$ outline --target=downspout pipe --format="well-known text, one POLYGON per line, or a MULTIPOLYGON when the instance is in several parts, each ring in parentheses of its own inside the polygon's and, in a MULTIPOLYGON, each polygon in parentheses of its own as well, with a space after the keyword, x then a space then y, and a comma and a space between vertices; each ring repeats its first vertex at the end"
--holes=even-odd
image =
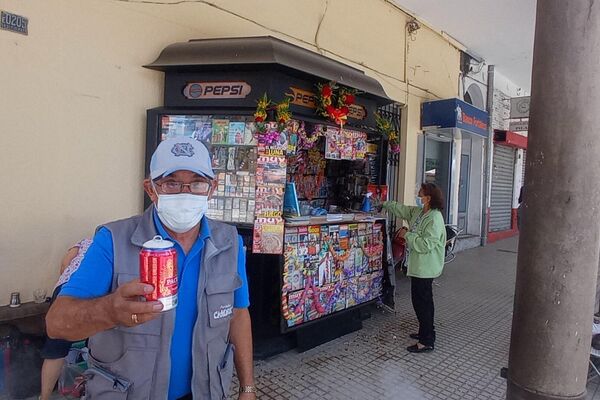
POLYGON ((484 169, 484 185, 482 207, 481 242, 481 246, 485 246, 487 243, 489 228, 489 215, 491 199, 492 165, 493 159, 493 139, 494 137, 493 122, 494 84, 495 69, 494 65, 488 65, 487 82, 487 100, 486 109, 488 113, 488 136, 485 151, 486 159, 484 169))

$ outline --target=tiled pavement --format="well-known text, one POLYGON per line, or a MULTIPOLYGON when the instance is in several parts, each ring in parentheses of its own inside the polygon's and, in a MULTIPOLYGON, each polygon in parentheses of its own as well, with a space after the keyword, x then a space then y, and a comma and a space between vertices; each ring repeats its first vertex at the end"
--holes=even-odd
MULTIPOLYGON (((436 350, 429 354, 410 354, 404 348, 414 343, 407 335, 416 330, 416 322, 410 301, 408 279, 399 279, 396 296, 397 310, 395 314, 374 309, 372 317, 364 322, 363 329, 301 354, 293 351, 256 363, 256 374, 261 400, 285 400, 350 399, 363 400, 396 399, 400 400, 435 399, 448 400, 505 399, 505 380, 499 376, 500 369, 507 365, 516 261, 516 238, 505 241, 460 253, 455 261, 446 267, 444 275, 435 282, 434 293, 437 337, 436 350)), ((588 399, 600 399, 600 378, 595 378, 588 386, 588 399)))
MULTIPOLYGON (((456 260, 447 266, 442 277, 436 280, 434 291, 437 339, 435 352, 428 354, 411 354, 404 349, 415 342, 407 336, 416 330, 416 321, 410 300, 409 283, 406 278, 399 279, 396 296, 396 315, 376 309, 371 319, 365 321, 363 329, 301 354, 293 351, 256 363, 257 384, 260 391, 260 399, 282 400, 343 399, 372 400, 387 399, 410 400, 425 399, 455 400, 505 399, 506 381, 500 377, 500 368, 507 366, 514 290, 517 238, 459 253, 456 260)), ((588 385, 588 399, 600 399, 599 378, 588 385)))

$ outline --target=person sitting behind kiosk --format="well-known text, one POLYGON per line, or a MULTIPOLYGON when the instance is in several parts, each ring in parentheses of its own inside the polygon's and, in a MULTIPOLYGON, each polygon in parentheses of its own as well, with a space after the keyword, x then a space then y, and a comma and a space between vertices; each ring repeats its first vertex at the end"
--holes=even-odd
POLYGON ((241 386, 239 399, 250 400, 255 398, 253 371, 251 322, 248 311, 249 297, 245 266, 244 247, 235 227, 203 217, 209 200, 215 190, 215 182, 209 153, 202 143, 191 138, 170 138, 160 143, 151 158, 149 179, 144 179, 143 186, 153 203, 140 215, 100 226, 79 269, 63 287, 47 316, 47 330, 50 337, 74 340, 89 337, 91 379, 86 383, 86 390, 94 400, 121 398, 125 392, 128 399, 222 399, 228 397, 234 363, 241 386), (158 235, 175 243, 179 282, 177 308, 161 313, 162 303, 155 301, 139 301, 142 295, 152 292, 153 286, 139 282, 139 254, 142 244, 158 235))
MULTIPOLYGON (((39 400, 49 400, 63 369, 64 363, 72 345, 72 342, 64 340, 47 338, 40 354, 43 361, 41 372, 41 392, 39 400)), ((63 285, 69 280, 71 276, 78 268, 92 241, 86 238, 80 241, 69 249, 61 261, 60 270, 60 276, 55 286, 52 297, 52 302, 56 299, 63 285)))
POLYGON ((393 201, 387 201, 383 203, 383 208, 409 223, 409 228, 401 230, 400 236, 405 238, 408 254, 408 262, 407 275, 411 277, 411 294, 412 302, 419 324, 419 331, 409 336, 419 341, 414 345, 407 347, 408 352, 419 353, 433 351, 436 337, 434 326, 434 308, 432 288, 433 279, 441 275, 444 263, 444 258, 446 235, 444 220, 441 212, 444 202, 442 192, 435 184, 429 183, 422 184, 416 199, 417 206, 406 206, 393 201))

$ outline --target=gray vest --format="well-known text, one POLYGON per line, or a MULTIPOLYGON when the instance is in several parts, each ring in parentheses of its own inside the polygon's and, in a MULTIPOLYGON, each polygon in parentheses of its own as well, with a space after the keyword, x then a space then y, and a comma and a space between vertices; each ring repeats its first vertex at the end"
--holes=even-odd
MULTIPOLYGON (((233 348, 228 339, 235 290, 241 286, 241 280, 237 272, 238 238, 236 228, 208 219, 211 235, 204 243, 197 294, 198 314, 193 333, 192 353, 193 361, 192 393, 194 399, 222 400, 227 397, 233 374, 233 348)), ((130 328, 120 326, 98 333, 89 339, 90 356, 87 374, 91 377, 86 386, 88 400, 115 400, 119 399, 136 400, 163 400, 167 399, 171 367, 170 350, 176 308, 165 312, 155 320, 130 328)), ((151 205, 142 215, 110 223, 104 226, 112 232, 114 256, 112 291, 121 285, 139 277, 139 252, 143 243, 157 234, 153 220, 151 205)))

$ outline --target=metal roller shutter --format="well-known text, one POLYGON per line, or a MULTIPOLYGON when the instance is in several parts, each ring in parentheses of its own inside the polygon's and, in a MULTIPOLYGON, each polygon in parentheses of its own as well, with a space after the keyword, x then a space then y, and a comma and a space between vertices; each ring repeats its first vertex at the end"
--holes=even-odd
POLYGON ((514 175, 515 155, 516 151, 512 148, 499 145, 494 145, 492 182, 491 195, 490 224, 490 232, 507 230, 511 230, 514 175))

